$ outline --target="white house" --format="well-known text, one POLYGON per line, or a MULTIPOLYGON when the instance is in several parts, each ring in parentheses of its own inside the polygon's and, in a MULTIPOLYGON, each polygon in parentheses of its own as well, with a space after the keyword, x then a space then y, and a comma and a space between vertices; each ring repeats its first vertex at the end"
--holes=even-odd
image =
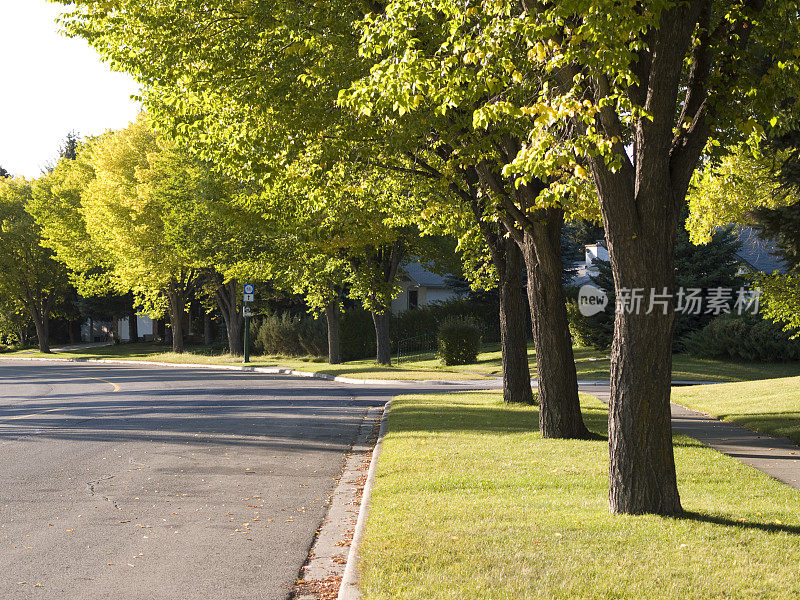
MULTIPOLYGON (((113 329, 113 324, 109 321, 100 321, 87 319, 81 327, 81 338, 83 342, 102 341, 107 341, 113 329)), ((140 340, 151 341, 157 336, 157 322, 153 319, 147 316, 137 315, 137 332, 140 340)), ((119 319, 118 326, 120 341, 126 342, 131 340, 130 327, 129 318, 119 319)))
POLYGON ((402 291, 392 302, 392 312, 396 314, 408 310, 434 303, 441 302, 457 297, 457 293, 447 286, 445 277, 430 271, 418 262, 407 262, 400 266, 398 278, 402 291))
MULTIPOLYGON (((740 227, 733 232, 740 240, 742 245, 736 256, 740 262, 739 275, 751 272, 760 272, 771 274, 775 272, 786 273, 788 268, 778 255, 775 242, 759 236, 755 229, 748 227, 740 227)), ((586 245, 584 262, 579 261, 570 266, 574 276, 569 285, 577 286, 592 283, 591 278, 598 275, 599 270, 594 261, 598 260, 608 262, 609 254, 605 240, 600 240, 594 243, 586 245)))
POLYGON ((605 240, 599 240, 591 244, 585 246, 584 262, 579 261, 570 266, 574 276, 570 283, 571 285, 580 286, 591 282, 591 278, 599 275, 599 270, 594 261, 598 260, 603 261, 609 261, 609 254, 605 240))

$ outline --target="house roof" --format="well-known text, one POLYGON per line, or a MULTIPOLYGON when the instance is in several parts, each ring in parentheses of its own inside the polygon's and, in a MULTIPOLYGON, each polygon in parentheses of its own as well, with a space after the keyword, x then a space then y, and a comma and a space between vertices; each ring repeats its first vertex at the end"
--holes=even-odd
POLYGON ((404 274, 417 285, 422 287, 443 288, 447 287, 446 281, 444 276, 431 272, 418 262, 406 262, 401 267, 404 274))
POLYGON ((742 247, 736 255, 750 267, 755 270, 770 274, 776 271, 780 273, 785 274, 788 270, 787 266, 783 260, 777 256, 777 248, 774 241, 760 237, 754 229, 750 227, 743 227, 738 230, 738 235, 742 243, 742 247))

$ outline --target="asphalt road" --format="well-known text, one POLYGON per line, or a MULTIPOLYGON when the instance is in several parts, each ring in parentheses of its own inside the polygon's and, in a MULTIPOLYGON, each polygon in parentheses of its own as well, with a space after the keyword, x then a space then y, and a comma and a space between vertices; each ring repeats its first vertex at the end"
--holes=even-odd
POLYGON ((325 504, 368 407, 384 403, 397 389, 372 390, 308 379, 234 372, 162 367, 2 361, 0 371, 0 598, 72 600, 113 599, 284 599, 288 595, 326 511, 325 504))

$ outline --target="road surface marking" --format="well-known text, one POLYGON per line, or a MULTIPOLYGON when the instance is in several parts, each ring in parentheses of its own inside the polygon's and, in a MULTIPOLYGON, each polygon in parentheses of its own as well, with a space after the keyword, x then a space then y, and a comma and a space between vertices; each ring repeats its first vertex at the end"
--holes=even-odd
POLYGON ((70 373, 57 373, 55 374, 64 375, 77 379, 88 379, 102 382, 110 385, 114 388, 112 392, 119 392, 121 388, 115 383, 109 380, 96 377, 77 375, 70 373))
POLYGON ((4 417, 0 418, 0 421, 10 421, 23 419, 37 416, 46 413, 58 411, 63 410, 68 410, 64 407, 60 407, 56 408, 39 411, 38 412, 10 417, 4 417))
MULTIPOLYGON (((68 410, 75 407, 59 407, 57 408, 47 409, 23 415, 19 415, 11 417, 0 417, 0 422, 19 420, 38 416, 47 413, 65 410, 68 410)), ((88 379, 102 382, 111 385, 113 389, 112 393, 120 391, 120 386, 113 382, 105 379, 87 376, 77 376, 73 374, 61 373, 56 373, 60 375, 66 375, 78 379, 88 379)), ((37 400, 45 399, 47 396, 40 398, 37 400)))

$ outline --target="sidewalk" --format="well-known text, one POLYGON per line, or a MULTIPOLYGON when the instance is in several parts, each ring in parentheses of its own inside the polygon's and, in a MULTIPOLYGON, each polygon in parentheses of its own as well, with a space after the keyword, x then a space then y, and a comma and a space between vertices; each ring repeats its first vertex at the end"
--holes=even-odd
MULTIPOLYGON (((800 491, 800 448, 788 439, 771 437, 737 425, 718 420, 703 413, 673 403, 671 406, 673 431, 690 437, 722 453, 730 456, 800 491)), ((602 385, 597 382, 588 382, 580 385, 580 391, 594 396, 605 403, 609 403, 610 391, 608 385, 602 385)), ((708 382, 695 382, 699 384, 708 382)), ((681 382, 685 384, 692 382, 681 382)))

